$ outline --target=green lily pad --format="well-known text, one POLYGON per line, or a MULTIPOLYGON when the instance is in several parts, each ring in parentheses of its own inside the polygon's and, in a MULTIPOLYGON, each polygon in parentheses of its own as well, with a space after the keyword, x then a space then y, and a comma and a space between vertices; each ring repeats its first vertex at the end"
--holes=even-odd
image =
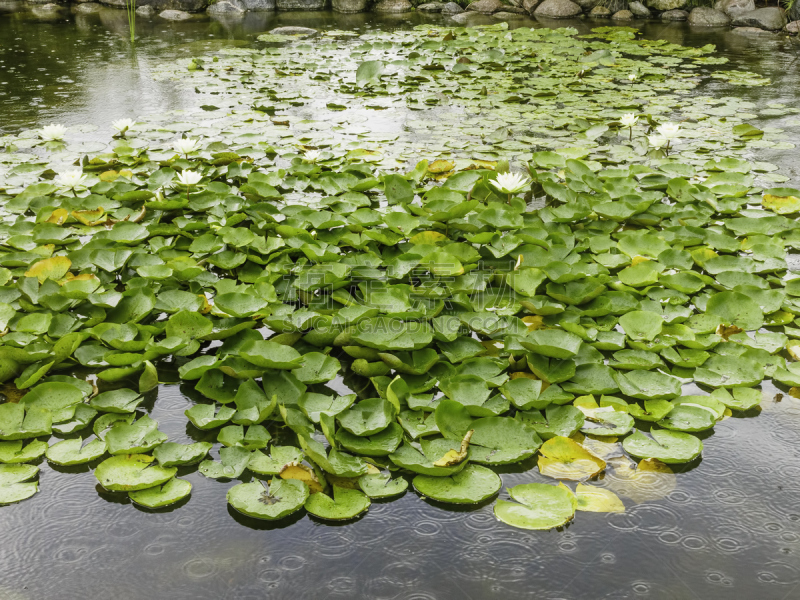
POLYGON ((660 334, 664 323, 662 317, 654 313, 645 311, 632 311, 621 316, 619 321, 620 325, 631 339, 644 340, 652 341, 660 334))
POLYGON ((510 496, 518 502, 510 502, 500 499, 495 506, 494 511, 495 516, 505 523, 514 527, 533 530, 545 530, 562 526, 572 520, 577 506, 577 500, 570 490, 563 486, 555 486, 537 483, 519 485, 508 489, 510 496))
POLYGON ((361 476, 358 481, 360 489, 371 498, 376 499, 394 497, 404 493, 408 486, 408 481, 402 477, 393 479, 388 471, 383 471, 380 473, 366 474, 361 476))
POLYGON ((105 454, 106 448, 106 442, 100 439, 95 439, 84 445, 81 437, 78 438, 65 440, 52 445, 47 449, 45 454, 48 461, 57 465, 68 466, 84 464, 95 460, 105 454))
POLYGON ((28 439, 51 434, 52 429, 52 413, 47 409, 35 407, 26 407, 21 404, 6 403, 0 405, 0 440, 8 441, 28 439))
MULTIPOLYGON (((235 414, 231 418, 234 423, 240 425, 252 425, 261 423, 270 417, 277 405, 277 395, 273 395, 270 400, 261 388, 253 379, 249 379, 240 385, 233 400, 237 409, 235 414)), ((217 421, 221 418, 218 414, 213 421, 217 421)), ((221 414, 223 409, 219 409, 221 414)))
POLYGON ((380 398, 373 398, 360 401, 345 411, 337 415, 337 419, 342 427, 355 436, 371 436, 386 429, 394 416, 394 412, 390 403, 380 398))
POLYGON ((0 487, 17 483, 25 482, 34 477, 39 473, 39 467, 34 465, 18 464, 0 464, 0 487))
POLYGON ((38 440, 32 441, 23 447, 23 440, 10 441, 0 442, 0 463, 13 464, 26 463, 37 459, 44 455, 48 447, 48 443, 38 440))
POLYGON ((58 382, 42 383, 32 388, 20 401, 20 405, 28 409, 32 408, 49 411, 52 415, 52 420, 56 423, 69 420, 74 414, 75 406, 83 401, 84 396, 81 390, 71 384, 58 382))
POLYGON ((576 355, 582 342, 580 338, 576 335, 563 330, 553 329, 539 330, 531 332, 527 337, 521 339, 520 342, 524 347, 537 354, 553 358, 563 359, 570 358, 576 355))
POLYGON ((338 374, 341 367, 340 362, 336 359, 330 356, 316 352, 303 355, 304 362, 302 367, 293 370, 293 373, 299 381, 308 384, 323 383, 334 379, 338 374))
POLYGON ((253 450, 266 447, 271 439, 271 436, 264 426, 259 425, 243 426, 229 425, 221 429, 216 439, 226 447, 236 446, 240 446, 248 450, 253 450))
POLYGON ((143 454, 127 454, 125 455, 113 456, 100 463, 95 471, 95 476, 103 487, 109 491, 137 491, 164 484, 176 474, 177 468, 166 468, 153 464, 155 459, 151 456, 143 454))
POLYGON ((151 450, 163 442, 167 440, 167 436, 158 430, 158 422, 146 415, 130 424, 123 422, 114 425, 105 436, 108 452, 113 455, 126 454, 137 454, 146 452, 151 450))
POLYGON ((205 477, 216 479, 233 479, 239 477, 248 466, 252 455, 252 451, 241 446, 220 447, 220 461, 208 460, 201 462, 198 469, 205 477))
POLYGON ((508 464, 521 461, 534 455, 542 443, 534 428, 522 421, 508 417, 488 417, 475 420, 471 426, 473 433, 470 441, 469 452, 470 461, 481 464, 490 465, 497 465, 508 464))
POLYGON ((0 505, 7 505, 23 501, 35 495, 38 491, 38 482, 25 482, 23 483, 14 483, 0 487, 0 505))
POLYGON ((239 353, 242 358, 259 367, 273 369, 295 369, 303 364, 303 358, 294 348, 273 342, 267 341, 258 341, 250 340, 240 348, 239 353))
POLYGON ((371 503, 369 496, 358 490, 345 488, 333 485, 332 490, 332 497, 322 493, 311 494, 306 501, 304 506, 309 513, 321 519, 337 521, 352 519, 368 510, 371 503))
POLYGON ((549 406, 542 412, 534 410, 518 413, 518 417, 533 428, 540 437, 545 440, 558 436, 570 437, 584 426, 584 414, 572 405, 564 406, 549 406))
POLYGON ((757 330, 762 326, 764 318, 760 306, 746 295, 736 292, 719 292, 710 298, 706 306, 706 313, 717 317, 725 324, 737 326, 745 330, 757 330))
POLYGON ((99 394, 90 400, 90 405, 98 411, 110 413, 130 413, 134 412, 144 399, 142 395, 130 389, 119 389, 99 394))
POLYGON ((627 373, 616 372, 614 377, 622 393, 633 398, 644 400, 653 399, 671 399, 681 395, 681 382, 677 378, 655 371, 634 370, 627 373))
POLYGON ((711 396, 732 410, 739 411, 747 411, 759 406, 762 399, 762 394, 761 390, 753 388, 739 388, 735 387, 731 389, 717 389, 712 392, 711 396))
POLYGON ((162 485, 156 486, 142 490, 129 492, 129 496, 134 503, 149 508, 158 508, 171 505, 187 497, 191 493, 192 487, 191 483, 186 480, 173 478, 162 485))
POLYGON ((166 467, 189 465, 200 462, 207 454, 213 444, 206 442, 199 442, 192 444, 180 444, 171 442, 167 442, 160 445, 153 450, 153 455, 161 466, 166 467))
POLYGON ((387 456, 396 450, 402 441, 403 435, 403 429, 398 423, 391 423, 383 430, 370 436, 357 436, 344 429, 340 429, 336 432, 335 437, 336 441, 345 449, 355 454, 367 456, 387 456))
POLYGON ((456 448, 459 443, 445 440, 436 440, 430 441, 425 440, 421 451, 407 443, 402 444, 395 452, 389 455, 390 460, 399 467, 404 468, 415 473, 434 476, 449 476, 462 470, 467 464, 466 460, 450 466, 437 466, 433 463, 444 457, 447 452, 456 448))
POLYGON ((699 439, 687 433, 658 429, 652 429, 650 433, 652 438, 648 437, 638 430, 623 440, 623 449, 634 457, 644 459, 655 459, 668 464, 685 463, 695 459, 702 452, 703 444, 699 439))
POLYGON ((744 357, 712 355, 702 366, 695 369, 694 378, 696 382, 717 388, 744 387, 749 387, 759 384, 765 376, 765 367, 744 357))
POLYGON ((272 479, 269 485, 260 481, 238 484, 227 491, 227 499, 229 504, 240 513, 254 518, 268 520, 277 520, 287 516, 302 508, 309 496, 309 490, 307 485, 299 480, 291 479, 272 479))
POLYGON ((198 404, 187 410, 184 413, 196 428, 203 430, 213 429, 220 426, 230 421, 230 420, 237 411, 231 407, 225 406, 220 406, 218 412, 215 405, 211 404, 198 404))
POLYGON ((716 418, 712 411, 701 406, 697 406, 689 404, 677 404, 673 408, 665 417, 658 421, 658 425, 663 428, 676 431, 689 432, 697 432, 706 430, 712 428, 716 422, 716 418))
POLYGON ((250 454, 247 469, 255 473, 266 475, 279 475, 284 466, 290 463, 298 463, 302 461, 304 457, 303 452, 298 448, 291 446, 278 446, 274 445, 270 447, 269 454, 256 450, 250 454))
POLYGON ((313 393, 304 393, 298 401, 298 405, 313 423, 319 423, 322 414, 333 416, 338 415, 352 406, 356 398, 356 395, 335 396, 313 393))
POLYGON ((468 465, 465 469, 449 477, 441 477, 418 475, 413 479, 413 485, 420 494, 441 502, 459 504, 473 504, 481 502, 495 495, 501 487, 501 478, 488 468, 477 465, 468 465))

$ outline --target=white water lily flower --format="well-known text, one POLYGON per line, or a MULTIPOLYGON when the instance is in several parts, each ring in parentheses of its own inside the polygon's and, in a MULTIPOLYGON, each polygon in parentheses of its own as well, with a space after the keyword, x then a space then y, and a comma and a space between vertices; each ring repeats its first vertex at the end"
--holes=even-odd
POLYGON ((58 124, 52 124, 44 127, 38 131, 39 135, 43 140, 50 141, 58 141, 62 140, 67 130, 65 126, 58 124))
POLYGON ((627 76, 630 81, 634 81, 637 79, 637 75, 635 73, 631 73, 627 76))
POLYGON ((112 127, 121 133, 124 133, 135 124, 134 120, 127 118, 116 120, 112 122, 112 127))
POLYGON ((198 148, 199 144, 198 140, 194 139, 187 138, 183 138, 173 142, 173 147, 176 152, 186 155, 194 151, 198 148))
POLYGON ((627 113, 622 116, 620 120, 621 124, 625 127, 630 127, 634 126, 637 122, 639 117, 632 113, 627 113))
POLYGON ((647 137, 650 146, 655 149, 659 149, 664 147, 668 141, 664 136, 660 135, 655 135, 647 137))
POLYGON ((55 182, 61 187, 67 190, 73 190, 84 187, 83 185, 87 178, 79 168, 74 170, 67 171, 57 174, 55 182))
POLYGON ((667 123, 660 125, 657 129, 658 133, 666 139, 669 140, 675 139, 678 135, 680 128, 679 124, 671 123, 667 123))
POLYGON ((313 163, 319 159, 321 155, 321 151, 317 150, 306 150, 304 154, 304 158, 308 161, 313 163))
POLYGON ((528 178, 517 173, 509 173, 511 172, 498 174, 496 180, 490 180, 489 183, 498 191, 505 194, 513 194, 517 193, 526 187, 530 181, 528 178))
POLYGON ((191 186, 195 185, 201 181, 202 175, 195 171, 191 171, 185 170, 177 174, 177 178, 180 184, 187 186, 191 186))

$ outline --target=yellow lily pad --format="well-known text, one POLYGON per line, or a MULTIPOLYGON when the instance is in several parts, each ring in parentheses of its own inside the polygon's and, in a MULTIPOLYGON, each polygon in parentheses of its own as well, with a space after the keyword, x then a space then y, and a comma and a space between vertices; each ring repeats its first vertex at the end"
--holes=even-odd
POLYGON ((620 513, 625 512, 625 506, 618 496, 609 490, 594 486, 590 486, 579 483, 576 488, 577 506, 577 510, 589 512, 611 512, 620 513))
POLYGON ((36 262, 29 270, 25 272, 25 276, 30 277, 36 277, 42 284, 46 279, 58 280, 62 279, 68 272, 72 264, 71 260, 65 256, 57 256, 50 258, 36 262))
POLYGON ((569 438, 561 436, 556 436, 546 441, 540 448, 541 455, 538 460, 539 471, 544 475, 558 479, 565 479, 582 481, 594 476, 604 470, 606 466, 606 462, 590 452, 580 444, 569 438))
POLYGON ((778 196, 770 194, 765 194, 762 199, 762 206, 767 209, 781 215, 790 214, 800 212, 800 198, 792 195, 788 196, 778 196))
POLYGON ((429 164, 428 171, 435 174, 445 173, 450 171, 454 169, 455 165, 453 162, 447 160, 439 159, 429 164))
POLYGON ((301 481, 307 485, 311 494, 317 493, 323 491, 324 487, 318 478, 314 470, 307 466, 296 462, 292 462, 284 466, 279 474, 282 479, 293 479, 301 481))

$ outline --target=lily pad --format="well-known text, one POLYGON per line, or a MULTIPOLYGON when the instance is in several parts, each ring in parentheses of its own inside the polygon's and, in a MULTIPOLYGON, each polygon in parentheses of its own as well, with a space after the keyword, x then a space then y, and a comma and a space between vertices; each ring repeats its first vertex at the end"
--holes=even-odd
POLYGON ((358 484, 362 491, 370 497, 374 499, 394 497, 404 493, 408 486, 408 481, 402 477, 396 478, 392 478, 389 472, 383 471, 382 472, 373 474, 369 473, 361 476, 358 480, 358 484))
POLYGON ((5 505, 20 502, 34 496, 38 491, 38 482, 24 482, 22 483, 14 483, 0 487, 0 505, 5 505))
POLYGON ((571 491, 563 486, 555 486, 537 483, 519 485, 508 489, 510 496, 518 502, 510 502, 499 499, 494 509, 495 516, 505 523, 518 528, 534 530, 545 530, 562 526, 572 520, 577 506, 577 500, 571 491))
POLYGON ((652 437, 648 437, 638 430, 623 440, 623 446, 626 452, 638 458, 655 459, 667 464, 682 463, 690 462, 700 455, 703 445, 698 438, 689 434, 661 429, 652 429, 650 433, 652 437))
POLYGON ((477 465, 468 465, 465 469, 449 477, 441 477, 418 475, 413 479, 413 485, 420 494, 441 502, 459 504, 473 504, 481 502, 495 495, 501 487, 501 480, 494 472, 487 468, 477 465))
POLYGON ((142 490, 129 492, 129 496, 134 503, 149 508, 158 508, 171 505, 187 497, 191 493, 192 487, 191 483, 186 480, 173 478, 162 485, 156 486, 142 490))
POLYGON ((358 490, 345 488, 333 485, 332 490, 332 497, 322 493, 312 494, 306 501, 304 506, 309 513, 321 519, 337 521, 352 519, 368 510, 371 503, 369 496, 358 490))
POLYGON ((570 438, 557 436, 546 441, 541 447, 538 464, 540 472, 544 475, 559 479, 566 479, 582 481, 594 476, 604 470, 606 465, 605 461, 596 456, 570 438))
POLYGON ((153 450, 153 455, 160 465, 164 467, 171 467, 195 464, 201 461, 205 457, 213 444, 206 442, 199 442, 192 444, 180 444, 171 442, 167 442, 160 445, 153 450))
POLYGON ((589 512, 609 512, 620 513, 625 512, 625 507, 621 500, 612 492, 606 489, 594 486, 590 486, 579 483, 576 488, 577 510, 589 512))
POLYGON ((308 486, 299 480, 291 479, 272 479, 268 485, 264 482, 255 482, 238 484, 227 491, 227 499, 229 504, 240 513, 254 518, 268 520, 277 520, 285 517, 302 508, 309 496, 308 486))
POLYGON ((154 464, 154 457, 143 454, 127 454, 125 455, 113 456, 100 463, 95 471, 95 476, 103 487, 109 491, 124 491, 128 492, 142 490, 164 484, 176 474, 177 468, 165 468, 154 464))
POLYGON ((130 389, 119 389, 99 394, 90 401, 91 406, 101 412, 125 414, 134 412, 144 399, 142 395, 130 389))
POLYGON ((95 439, 84 445, 83 438, 79 438, 64 440, 53 445, 48 448, 45 454, 49 462, 59 465, 68 466, 83 464, 90 462, 102 456, 106 450, 106 442, 100 439, 95 439))

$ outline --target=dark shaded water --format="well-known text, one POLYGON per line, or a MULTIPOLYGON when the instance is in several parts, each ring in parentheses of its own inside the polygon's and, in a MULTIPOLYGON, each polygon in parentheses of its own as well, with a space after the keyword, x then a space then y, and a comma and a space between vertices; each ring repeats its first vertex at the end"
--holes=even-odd
MULTIPOLYGON (((511 598, 800 599, 800 401, 788 396, 775 403, 776 389, 765 383, 762 414, 720 422, 705 441, 705 458, 678 475, 677 488, 663 499, 637 505, 626 500, 627 513, 611 515, 582 513, 564 531, 526 532, 497 523, 488 505, 454 511, 431 505, 412 492, 391 503, 374 503, 368 513, 356 522, 334 527, 301 515, 273 525, 241 517, 226 506, 225 493, 235 482, 217 482, 192 472, 183 475, 195 486, 187 504, 158 512, 140 510, 121 497, 99 492, 91 469, 56 469, 41 463, 40 493, 30 500, 0 510, 0 600, 140 599, 382 598, 401 599, 511 598)), ((103 140, 113 119, 202 105, 202 94, 154 80, 150 72, 162 61, 188 54, 202 40, 250 40, 268 28, 289 24, 345 29, 407 27, 441 17, 314 14, 253 14, 233 23, 202 18, 181 23, 139 19, 137 50, 131 52, 124 12, 103 9, 99 14, 50 16, 31 12, 0 12, 0 134, 52 122, 96 125, 103 140)), ((727 31, 694 31, 683 25, 646 24, 644 34, 688 45, 715 43, 736 67, 755 71, 774 79, 771 87, 734 90, 762 106, 774 103, 796 106, 800 63, 791 40, 774 36, 747 36, 727 31)), ((187 442, 197 437, 182 412, 192 404, 192 389, 168 383, 145 403, 171 441, 187 442)), ((758 152, 758 159, 778 163, 783 173, 797 180, 800 164, 795 150, 758 152)), ((539 480, 536 470, 502 474, 504 486, 539 480)), ((789 118, 755 122, 796 132, 789 118)), ((596 23, 558 21, 585 30, 596 23)), ((715 87, 705 86, 700 93, 713 93, 715 87)), ((0 11, 15 5, 0 3, 0 11)))

